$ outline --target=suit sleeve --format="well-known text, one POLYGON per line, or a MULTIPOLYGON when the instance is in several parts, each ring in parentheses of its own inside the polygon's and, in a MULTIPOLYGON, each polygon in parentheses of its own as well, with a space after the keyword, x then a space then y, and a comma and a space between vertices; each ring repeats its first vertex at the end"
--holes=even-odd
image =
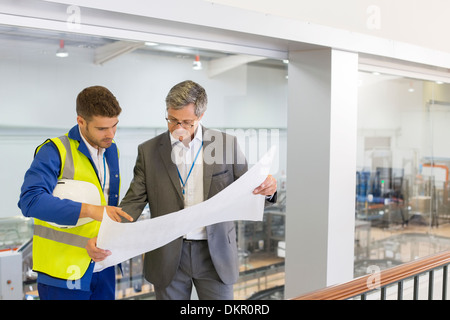
MULTIPOLYGON (((133 221, 137 221, 143 210, 148 202, 146 182, 145 175, 145 169, 144 152, 141 144, 138 148, 138 154, 133 173, 133 178, 127 191, 119 206, 128 214, 133 217, 133 221)), ((122 219, 123 223, 128 220, 122 219)))

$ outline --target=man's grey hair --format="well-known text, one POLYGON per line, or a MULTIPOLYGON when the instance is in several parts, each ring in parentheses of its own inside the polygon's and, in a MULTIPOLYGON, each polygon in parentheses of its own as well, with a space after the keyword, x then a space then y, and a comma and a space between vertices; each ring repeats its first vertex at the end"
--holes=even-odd
POLYGON ((166 111, 170 108, 177 110, 184 108, 187 105, 193 103, 195 106, 195 114, 198 118, 206 111, 207 107, 207 96, 206 92, 204 88, 198 84, 190 80, 186 80, 172 87, 168 94, 166 98, 166 111))

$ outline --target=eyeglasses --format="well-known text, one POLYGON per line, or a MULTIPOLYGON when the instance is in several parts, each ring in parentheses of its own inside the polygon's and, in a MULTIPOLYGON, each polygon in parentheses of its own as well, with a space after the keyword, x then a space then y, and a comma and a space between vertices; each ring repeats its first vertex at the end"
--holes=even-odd
POLYGON ((179 124, 185 129, 190 129, 194 126, 197 121, 198 120, 185 120, 181 121, 174 119, 170 119, 166 117, 167 118, 165 118, 169 126, 176 126, 179 124))

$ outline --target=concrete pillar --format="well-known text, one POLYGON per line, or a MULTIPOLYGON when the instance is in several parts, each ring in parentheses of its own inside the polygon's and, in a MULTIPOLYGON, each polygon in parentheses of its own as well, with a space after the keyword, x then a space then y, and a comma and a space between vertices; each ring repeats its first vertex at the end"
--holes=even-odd
POLYGON ((301 52, 291 52, 289 56, 289 86, 287 147, 286 264, 285 298, 289 299, 305 293, 353 279, 354 248, 355 200, 357 113, 357 89, 358 57, 356 53, 346 52, 333 49, 321 49, 301 52))

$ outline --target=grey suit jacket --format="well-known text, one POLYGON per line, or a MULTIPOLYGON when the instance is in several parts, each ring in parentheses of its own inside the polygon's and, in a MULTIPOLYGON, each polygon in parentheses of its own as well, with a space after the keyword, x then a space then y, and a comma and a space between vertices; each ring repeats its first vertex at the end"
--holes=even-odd
MULTIPOLYGON (((151 217, 156 217, 183 209, 184 205, 180 183, 175 163, 171 159, 172 148, 168 130, 162 134, 145 142, 138 146, 138 154, 134 170, 134 177, 126 194, 120 205, 136 221, 142 212, 147 203, 149 204, 151 217)), ((248 168, 245 157, 240 150, 235 137, 215 130, 203 128, 203 146, 204 160, 203 167, 204 199, 207 200, 228 186, 246 172, 248 168)), ((218 274, 225 284, 234 284, 239 276, 235 223, 231 221, 207 226, 206 230, 211 258, 218 274)), ((147 253, 144 260, 144 270, 145 278, 156 286, 165 287, 171 282, 180 262, 182 245, 182 238, 178 238, 164 246, 147 253)))

